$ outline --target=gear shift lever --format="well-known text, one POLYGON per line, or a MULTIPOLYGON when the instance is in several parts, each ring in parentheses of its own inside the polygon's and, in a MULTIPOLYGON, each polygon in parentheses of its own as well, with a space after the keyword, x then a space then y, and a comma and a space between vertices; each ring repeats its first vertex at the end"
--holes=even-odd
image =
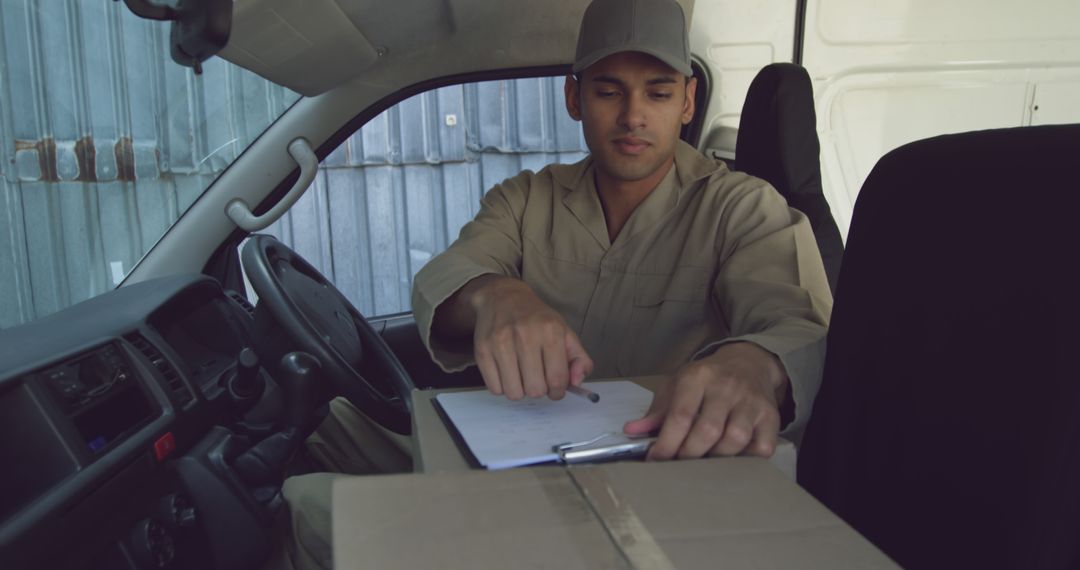
POLYGON ((259 360, 255 352, 250 348, 244 347, 237 355, 235 372, 229 377, 225 385, 231 398, 238 409, 245 412, 258 402, 264 391, 264 383, 259 374, 259 360))
POLYGON ((315 376, 322 366, 317 358, 305 352, 291 352, 283 357, 276 380, 283 391, 285 410, 285 425, 282 430, 268 437, 235 459, 233 465, 243 481, 252 486, 279 485, 283 479, 287 464, 299 448, 306 434, 305 428, 316 405, 317 386, 315 376))

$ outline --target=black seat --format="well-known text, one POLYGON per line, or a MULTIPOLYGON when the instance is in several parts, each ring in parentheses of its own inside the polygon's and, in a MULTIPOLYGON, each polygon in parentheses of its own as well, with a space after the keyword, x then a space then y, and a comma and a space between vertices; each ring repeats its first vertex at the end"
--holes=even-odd
POLYGON ((1075 227, 1080 203, 1075 165, 1080 147, 1080 125, 1007 129, 944 136, 906 145, 881 158, 867 180, 856 202, 829 333, 824 377, 799 454, 798 481, 905 568, 1080 568, 1080 369, 1075 356, 1080 348, 1080 296, 1075 276, 1080 268, 1080 234, 1075 227))
POLYGON ((737 169, 768 181, 783 195, 790 205, 808 216, 819 247, 830 286, 834 293, 844 247, 841 237, 822 190, 820 163, 813 95, 810 79, 804 68, 795 64, 777 63, 764 67, 756 76, 748 90, 740 120, 735 157, 737 169))

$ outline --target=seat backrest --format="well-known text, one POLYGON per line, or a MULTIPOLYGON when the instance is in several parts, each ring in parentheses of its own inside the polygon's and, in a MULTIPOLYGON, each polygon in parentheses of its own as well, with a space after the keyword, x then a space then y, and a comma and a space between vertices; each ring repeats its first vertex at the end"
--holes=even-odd
POLYGON ((735 167, 739 170, 765 180, 774 186, 791 206, 803 212, 809 219, 821 253, 829 283, 834 293, 844 246, 836 224, 822 190, 820 163, 813 94, 810 78, 804 68, 795 64, 777 63, 766 66, 756 75, 749 88, 742 111, 736 144, 735 167))
POLYGON ((1080 370, 1075 356, 1080 348, 1080 296, 1076 279, 1080 256, 1080 187, 1074 166, 1080 153, 1080 124, 995 130, 938 137, 903 146, 882 157, 862 188, 855 207, 831 321, 823 381, 799 452, 798 482, 906 568, 1074 568, 1080 566, 1080 370))

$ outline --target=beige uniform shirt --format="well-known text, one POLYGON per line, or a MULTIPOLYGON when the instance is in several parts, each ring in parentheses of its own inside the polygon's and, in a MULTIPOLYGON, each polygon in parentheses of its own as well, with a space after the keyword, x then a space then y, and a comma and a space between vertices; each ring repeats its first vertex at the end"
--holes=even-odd
POLYGON ((492 273, 523 279, 542 300, 558 311, 578 335, 595 364, 593 378, 667 373, 729 341, 751 341, 780 357, 789 376, 797 414, 782 435, 799 440, 822 376, 825 335, 832 299, 815 239, 805 215, 791 208, 767 182, 728 169, 680 141, 673 168, 655 190, 637 207, 612 244, 595 186, 591 157, 572 165, 551 165, 536 173, 526 171, 492 188, 484 198, 476 218, 464 226, 457 241, 423 267, 414 280, 413 309, 420 333, 434 360, 446 371, 457 371, 474 363, 472 352, 456 352, 431 337, 432 318, 437 306, 475 276, 492 273))

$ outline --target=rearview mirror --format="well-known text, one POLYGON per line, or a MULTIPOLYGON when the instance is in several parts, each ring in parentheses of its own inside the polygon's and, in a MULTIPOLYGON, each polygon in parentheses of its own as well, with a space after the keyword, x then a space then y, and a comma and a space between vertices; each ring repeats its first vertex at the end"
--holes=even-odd
POLYGON ((218 53, 228 42, 232 20, 233 0, 180 0, 175 7, 146 0, 124 0, 125 5, 137 16, 148 19, 173 22, 170 34, 171 54, 174 61, 182 65, 194 68, 197 75, 202 72, 201 63, 218 53))

